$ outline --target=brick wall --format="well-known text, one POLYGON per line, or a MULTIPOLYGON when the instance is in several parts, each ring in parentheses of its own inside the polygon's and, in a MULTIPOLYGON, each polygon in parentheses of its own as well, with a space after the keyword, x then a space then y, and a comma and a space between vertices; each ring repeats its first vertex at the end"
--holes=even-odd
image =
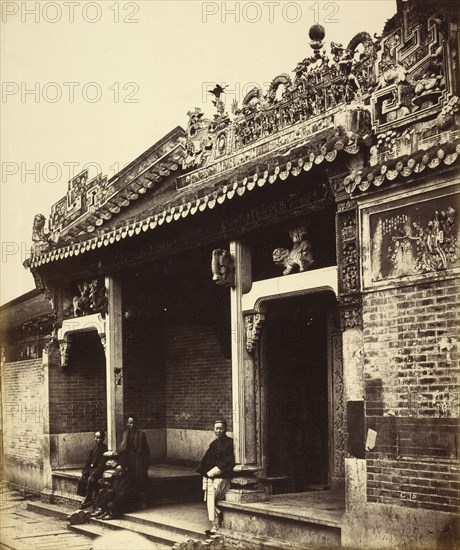
POLYGON ((49 401, 50 433, 55 434, 64 433, 91 432, 101 428, 106 429, 106 408, 105 357, 102 345, 99 337, 95 331, 78 334, 74 334, 69 356, 68 365, 65 369, 53 362, 49 368, 49 401))
POLYGON ((136 416, 139 428, 143 429, 158 428, 165 428, 165 378, 163 353, 163 338, 160 331, 145 333, 126 326, 124 341, 124 407, 125 415, 132 414, 136 416))
POLYGON ((232 430, 231 361, 225 358, 211 325, 203 326, 194 326, 190 325, 169 328, 165 330, 165 348, 166 386, 166 422, 168 428, 179 428, 197 430, 211 430, 215 418, 221 416, 225 417, 229 424, 229 430, 232 430))
POLYGON ((31 360, 4 364, 2 368, 2 390, 3 442, 5 479, 27 490, 41 490, 43 479, 43 417, 49 413, 44 398, 44 384, 42 359, 31 360))
POLYGON ((377 432, 376 447, 368 453, 368 500, 373 502, 396 503, 411 507, 455 511, 460 504, 457 460, 458 456, 459 409, 459 368, 457 338, 459 327, 459 293, 458 280, 445 280, 365 294, 363 305, 366 416, 367 426, 377 432))

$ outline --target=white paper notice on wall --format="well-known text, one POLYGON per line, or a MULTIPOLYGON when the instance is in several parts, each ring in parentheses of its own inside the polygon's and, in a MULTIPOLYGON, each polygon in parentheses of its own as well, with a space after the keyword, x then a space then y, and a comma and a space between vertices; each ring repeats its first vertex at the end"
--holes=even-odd
POLYGON ((366 450, 368 451, 372 450, 375 446, 377 434, 377 432, 371 429, 368 429, 367 433, 366 442, 366 450))

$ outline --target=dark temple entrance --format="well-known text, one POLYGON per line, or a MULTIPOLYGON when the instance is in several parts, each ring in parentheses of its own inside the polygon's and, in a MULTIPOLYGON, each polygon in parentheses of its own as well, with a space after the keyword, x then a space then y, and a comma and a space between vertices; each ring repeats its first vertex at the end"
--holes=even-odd
POLYGON ((329 468, 328 387, 328 328, 327 315, 331 305, 329 296, 316 295, 291 298, 273 302, 268 306, 267 317, 268 322, 264 328, 267 372, 267 475, 271 477, 288 477, 288 482, 285 491, 296 492, 308 490, 313 485, 324 485, 328 483, 329 468))

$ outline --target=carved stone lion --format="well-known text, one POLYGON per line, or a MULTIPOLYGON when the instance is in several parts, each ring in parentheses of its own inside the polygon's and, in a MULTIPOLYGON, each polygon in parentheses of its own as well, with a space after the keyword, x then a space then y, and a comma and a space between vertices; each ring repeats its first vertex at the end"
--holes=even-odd
POLYGON ((302 228, 293 230, 289 233, 293 241, 293 247, 291 251, 285 248, 278 248, 273 251, 273 260, 275 264, 284 266, 283 276, 284 275, 290 274, 295 267, 298 266, 300 272, 304 271, 310 267, 314 263, 314 259, 310 242, 306 238, 306 234, 305 229, 302 228))
POLYGON ((91 313, 90 287, 87 282, 82 282, 77 285, 81 296, 74 296, 73 303, 74 317, 78 317, 88 315, 91 313))
POLYGON ((90 290, 90 294, 92 309, 93 313, 100 313, 104 316, 107 311, 108 301, 106 293, 106 289, 103 283, 99 279, 95 279, 91 281, 90 290))

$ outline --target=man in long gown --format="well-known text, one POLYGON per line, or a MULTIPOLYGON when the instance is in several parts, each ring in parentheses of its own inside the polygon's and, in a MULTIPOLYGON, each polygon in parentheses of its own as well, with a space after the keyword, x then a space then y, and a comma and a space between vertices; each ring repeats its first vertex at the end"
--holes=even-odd
POLYGON ((219 501, 224 499, 225 495, 230 488, 230 482, 235 464, 235 460, 233 446, 233 440, 226 435, 227 429, 227 424, 225 420, 220 419, 215 421, 214 426, 214 433, 217 437, 210 445, 203 458, 197 471, 203 476, 203 486, 206 492, 206 497, 209 520, 213 522, 213 526, 209 532, 213 533, 217 531, 221 525, 222 521, 222 513, 217 504, 219 501))

